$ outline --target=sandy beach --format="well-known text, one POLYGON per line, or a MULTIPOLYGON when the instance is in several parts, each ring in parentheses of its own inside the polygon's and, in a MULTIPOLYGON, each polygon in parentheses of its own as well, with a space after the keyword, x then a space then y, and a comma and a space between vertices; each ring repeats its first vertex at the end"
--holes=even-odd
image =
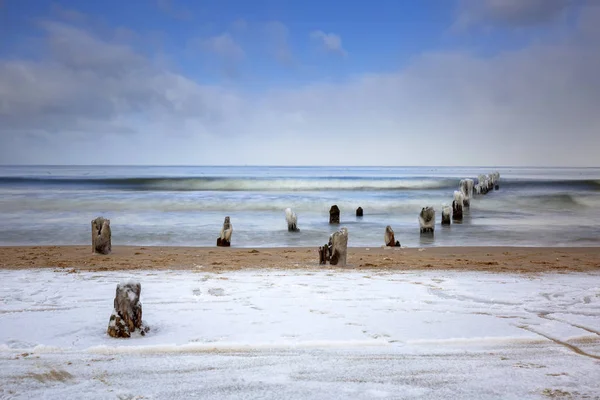
MULTIPOLYGON (((132 270, 191 270, 222 271, 248 269, 310 269, 319 268, 317 248, 235 248, 114 246, 111 255, 93 255, 89 246, 25 246, 21 247, 0 247, 0 269, 65 268, 86 271, 132 270)), ((362 247, 348 249, 348 267, 340 269, 423 270, 453 270, 528 273, 555 272, 586 272, 600 269, 600 247, 566 248, 482 247, 387 248, 378 247, 366 248, 362 247)))
MULTIPOLYGON (((349 269, 342 271, 329 268, 316 269, 252 269, 231 271, 165 270, 76 271, 46 268, 0 271, 0 398, 173 399, 205 398, 368 399, 379 398, 560 399, 595 399, 600 391, 597 375, 600 352, 599 272, 526 274, 431 270, 402 271, 349 269), (144 336, 137 334, 128 339, 113 339, 106 332, 117 283, 126 280, 142 282, 143 319, 151 330, 144 336)), ((243 254, 241 249, 228 249, 230 254, 243 254)))

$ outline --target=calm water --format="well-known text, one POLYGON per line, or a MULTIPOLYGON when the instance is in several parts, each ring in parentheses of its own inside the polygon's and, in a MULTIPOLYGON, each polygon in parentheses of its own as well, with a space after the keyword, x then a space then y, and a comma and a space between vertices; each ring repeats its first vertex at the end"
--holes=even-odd
POLYGON ((67 167, 0 167, 0 245, 49 244, 90 244, 90 220, 101 215, 110 218, 114 245, 171 245, 214 246, 224 217, 230 215, 234 230, 232 244, 237 247, 294 246, 317 246, 327 241, 329 234, 339 228, 328 225, 328 210, 333 203, 340 207, 342 225, 349 229, 351 246, 382 246, 384 227, 390 223, 403 246, 443 246, 500 245, 535 246, 600 246, 600 169, 471 168, 405 167, 67 167), (463 223, 443 228, 439 225, 442 204, 449 204, 461 178, 473 178, 496 170, 501 173, 500 190, 474 198, 463 223), (420 237, 417 217, 420 209, 428 205, 435 207, 438 223, 433 239, 420 237), (284 210, 290 206, 298 215, 299 233, 287 233, 284 210), (354 217, 357 206, 364 208, 364 218, 354 217))

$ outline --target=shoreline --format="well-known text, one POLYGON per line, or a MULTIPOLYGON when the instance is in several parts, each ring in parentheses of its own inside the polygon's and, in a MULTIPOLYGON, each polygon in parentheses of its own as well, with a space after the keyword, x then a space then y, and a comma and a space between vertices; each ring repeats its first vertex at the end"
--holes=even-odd
POLYGON ((159 246, 114 246, 111 255, 92 254, 90 245, 66 245, 62 246, 0 246, 0 269, 7 270, 41 269, 48 268, 71 271, 184 270, 215 272, 223 271, 273 269, 289 270, 298 269, 312 270, 317 269, 402 271, 416 270, 479 271, 508 273, 579 272, 600 271, 600 247, 507 247, 503 246, 398 248, 366 247, 349 247, 347 267, 319 265, 317 247, 238 248, 159 246))

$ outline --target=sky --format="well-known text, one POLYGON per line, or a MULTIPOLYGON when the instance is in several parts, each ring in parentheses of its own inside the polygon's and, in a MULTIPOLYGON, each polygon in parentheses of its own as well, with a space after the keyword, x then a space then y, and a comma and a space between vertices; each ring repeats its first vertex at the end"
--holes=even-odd
POLYGON ((579 167, 600 166, 600 1, 594 0, 175 0, 86 1, 70 0, 0 0, 0 164, 159 165, 229 165, 568 166, 579 167))

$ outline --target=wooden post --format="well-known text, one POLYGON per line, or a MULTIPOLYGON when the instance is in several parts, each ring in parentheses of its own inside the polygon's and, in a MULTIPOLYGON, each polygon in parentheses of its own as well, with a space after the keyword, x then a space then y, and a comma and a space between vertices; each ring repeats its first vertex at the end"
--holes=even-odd
POLYGON ((290 209, 292 208, 287 208, 285 211, 286 216, 286 220, 288 227, 288 231, 291 232, 298 232, 299 230, 297 227, 297 215, 290 209))
POLYGON ((348 232, 346 228, 343 228, 339 231, 333 233, 331 237, 332 247, 330 263, 332 265, 339 265, 343 267, 346 266, 347 254, 348 232))
POLYGON ((222 247, 229 247, 230 245, 231 238, 233 229, 230 221, 230 217, 226 216, 224 220, 223 226, 221 230, 219 238, 217 240, 217 246, 222 247))
POLYGON ((400 245, 399 241, 395 240, 395 237, 394 232, 390 225, 388 225, 385 230, 384 237, 384 241, 386 246, 391 247, 400 247, 400 245))
POLYGON ((116 293, 114 301, 114 308, 110 318, 107 332, 111 337, 120 338, 129 338, 135 330, 139 330, 141 335, 145 335, 149 328, 143 326, 142 317, 142 306, 139 300, 141 292, 141 285, 137 282, 122 283, 117 285, 116 293))
POLYGON ((332 224, 339 224, 340 222, 340 211, 337 205, 332 205, 329 212, 330 214, 329 223, 332 224))
POLYGON ((450 225, 451 223, 451 207, 446 205, 442 207, 442 217, 441 224, 444 225, 450 225))
POLYGON ((420 233, 433 233, 435 224, 435 210, 431 207, 423 207, 419 215, 420 233))
POLYGON ((102 254, 106 255, 111 253, 111 237, 110 220, 106 219, 102 217, 98 217, 91 221, 92 239, 92 253, 102 254))
POLYGON ((464 197, 461 191, 455 191, 454 194, 454 199, 452 205, 453 212, 452 214, 452 218, 453 220, 458 222, 462 221, 463 217, 463 213, 464 197))

